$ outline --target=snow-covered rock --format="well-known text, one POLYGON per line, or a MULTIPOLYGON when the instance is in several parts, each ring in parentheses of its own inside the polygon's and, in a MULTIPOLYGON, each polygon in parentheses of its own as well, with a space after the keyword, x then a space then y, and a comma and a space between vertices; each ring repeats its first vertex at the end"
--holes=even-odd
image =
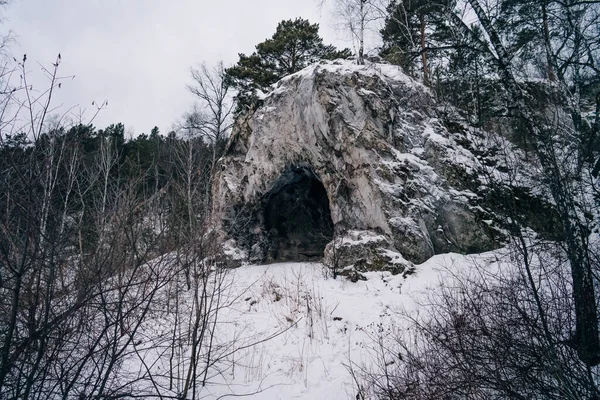
POLYGON ((393 246, 385 235, 380 234, 370 231, 357 231, 351 230, 342 236, 338 236, 325 247, 323 263, 331 268, 336 275, 347 275, 352 280, 356 279, 358 273, 370 271, 389 271, 395 274, 403 273, 405 277, 414 271, 414 267, 411 262, 407 261, 400 253, 390 250, 393 246))
POLYGON ((405 75, 395 66, 375 64, 360 67, 345 60, 316 64, 281 80, 254 111, 238 119, 213 183, 213 205, 211 222, 221 242, 233 239, 252 262, 316 258, 329 241, 325 262, 331 265, 336 243, 345 243, 342 268, 362 259, 365 265, 382 264, 374 261, 374 254, 399 254, 405 264, 424 262, 434 255, 447 252, 478 253, 499 247, 502 236, 489 222, 493 214, 483 205, 478 167, 482 165, 481 153, 490 148, 488 134, 449 120, 428 89, 405 75), (358 231, 364 233, 352 246, 342 238, 356 236, 358 231), (323 199, 318 199, 319 187, 323 188, 323 199), (376 246, 369 238, 378 237, 376 246))

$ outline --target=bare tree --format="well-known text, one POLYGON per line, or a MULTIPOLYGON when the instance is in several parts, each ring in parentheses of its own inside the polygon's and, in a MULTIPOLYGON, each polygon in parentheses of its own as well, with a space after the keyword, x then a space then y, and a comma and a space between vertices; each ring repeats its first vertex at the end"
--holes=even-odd
POLYGON ((206 394, 202 389, 231 364, 239 345, 217 338, 219 312, 231 304, 223 298, 226 270, 215 256, 217 248, 208 238, 205 222, 211 173, 216 163, 218 145, 230 130, 227 85, 218 88, 212 80, 197 93, 218 93, 222 98, 215 102, 207 97, 205 113, 216 119, 204 118, 197 131, 190 127, 191 137, 178 138, 174 134, 163 140, 156 131, 149 139, 125 141, 122 126, 113 126, 97 132, 88 124, 69 126, 64 115, 53 118, 52 95, 62 82, 58 74, 60 56, 50 70, 41 70, 49 79, 49 89, 38 92, 30 88, 25 56, 5 77, 16 80, 22 74, 18 84, 6 83, 2 106, 0 153, 0 348, 0 399, 82 398, 176 398, 197 399, 206 394), (162 330, 155 326, 158 320, 173 322, 162 330), (155 364, 157 359, 171 367, 166 371, 155 364), (148 159, 140 160, 142 150, 148 159))
POLYGON ((587 399, 598 397, 598 369, 589 367, 581 361, 570 343, 574 320, 569 310, 573 305, 570 293, 568 261, 547 255, 556 251, 552 243, 535 243, 537 250, 533 252, 527 239, 527 250, 516 243, 512 253, 506 255, 506 259, 499 258, 477 262, 464 272, 446 278, 439 288, 418 302, 421 306, 419 314, 402 314, 401 318, 409 330, 397 330, 392 341, 383 336, 374 338, 374 352, 378 355, 376 369, 362 370, 366 377, 365 386, 373 389, 379 398, 390 399, 470 398, 475 399, 587 399), (519 264, 523 269, 514 268, 514 263, 519 264))
MULTIPOLYGON (((331 0, 333 7, 333 17, 339 29, 340 30, 350 35, 355 45, 357 57, 357 62, 360 66, 364 64, 365 48, 365 43, 368 33, 376 28, 375 23, 383 18, 382 9, 380 0, 331 0)), ((319 0, 317 3, 321 9, 327 4, 327 0, 319 0)))
POLYGON ((185 116, 185 127, 193 129, 203 137, 208 139, 213 145, 214 150, 212 155, 211 172, 214 168, 218 154, 217 147, 227 138, 233 124, 232 114, 234 107, 230 83, 226 76, 223 62, 219 61, 214 68, 210 68, 204 63, 198 67, 190 69, 194 83, 187 86, 189 91, 196 96, 199 102, 195 108, 185 116))

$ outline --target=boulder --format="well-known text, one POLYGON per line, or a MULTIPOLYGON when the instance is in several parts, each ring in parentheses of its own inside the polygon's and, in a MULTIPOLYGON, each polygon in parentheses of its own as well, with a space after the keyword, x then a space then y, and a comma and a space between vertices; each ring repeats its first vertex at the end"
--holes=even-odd
POLYGON ((484 166, 489 174, 499 174, 505 157, 481 156, 492 144, 510 147, 501 137, 465 125, 446 107, 439 107, 429 89, 404 75, 396 66, 377 64, 359 66, 347 61, 329 61, 316 64, 281 80, 256 108, 238 119, 213 181, 210 224, 221 243, 233 241, 248 257, 247 261, 257 263, 293 260, 315 260, 323 257, 326 264, 339 269, 349 266, 365 269, 383 269, 384 263, 397 272, 404 271, 414 263, 421 263, 435 254, 452 251, 465 253, 492 250, 502 245, 502 231, 492 222, 498 215, 486 205, 480 192, 486 189, 486 181, 479 171, 484 166), (398 255, 399 265, 393 265, 394 255, 398 255), (339 252, 333 257, 333 249, 339 252))

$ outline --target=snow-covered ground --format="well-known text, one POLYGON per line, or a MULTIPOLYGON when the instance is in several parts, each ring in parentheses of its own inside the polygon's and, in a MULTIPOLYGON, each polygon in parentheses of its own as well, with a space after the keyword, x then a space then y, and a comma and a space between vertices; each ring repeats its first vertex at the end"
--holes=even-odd
MULTIPOLYGON (((247 395, 251 398, 270 399, 354 399, 357 391, 349 369, 367 367, 380 356, 376 344, 378 338, 404 328, 400 313, 416 313, 422 310, 428 295, 452 275, 466 273, 474 263, 496 269, 506 257, 506 250, 468 256, 454 254, 439 255, 416 267, 415 273, 405 278, 385 272, 372 272, 364 274, 367 280, 354 283, 342 277, 333 280, 324 265, 317 263, 281 263, 258 266, 244 266, 227 272, 221 279, 220 304, 212 348, 214 363, 208 370, 205 387, 198 387, 201 398, 226 398, 233 396, 247 395)), ((167 346, 158 346, 161 335, 173 329, 174 301, 168 300, 164 316, 153 320, 145 328, 145 342, 139 345, 139 355, 156 375, 167 374, 172 365, 178 365, 176 374, 183 380, 187 371, 185 365, 189 356, 189 347, 184 343, 180 354, 176 355, 182 362, 177 364, 167 346)), ((192 291, 187 291, 182 296, 180 311, 191 304, 192 291)), ((132 358, 130 369, 142 369, 141 363, 132 358)), ((191 321, 180 321, 183 330, 190 326, 191 321)), ((166 387, 166 381, 158 385, 166 387)))

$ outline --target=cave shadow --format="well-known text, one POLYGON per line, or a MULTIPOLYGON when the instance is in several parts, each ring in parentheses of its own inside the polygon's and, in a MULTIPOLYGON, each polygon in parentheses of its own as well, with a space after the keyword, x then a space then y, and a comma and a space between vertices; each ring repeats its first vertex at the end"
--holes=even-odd
POLYGON ((274 183, 263 199, 264 221, 269 245, 268 254, 269 261, 313 261, 320 260, 323 256, 325 247, 333 238, 333 226, 327 193, 322 183, 309 166, 292 166, 287 168, 274 183))

